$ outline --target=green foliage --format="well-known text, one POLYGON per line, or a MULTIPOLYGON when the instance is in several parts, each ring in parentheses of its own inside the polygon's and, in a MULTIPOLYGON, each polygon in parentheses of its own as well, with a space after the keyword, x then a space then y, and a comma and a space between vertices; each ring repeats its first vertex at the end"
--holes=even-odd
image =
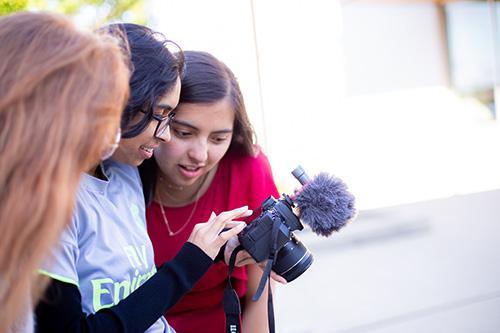
POLYGON ((23 10, 27 8, 28 0, 0 0, 0 15, 5 15, 18 11, 23 10))
POLYGON ((77 17, 82 21, 84 25, 91 27, 99 26, 103 24, 118 20, 142 24, 146 24, 146 16, 144 8, 144 0, 0 0, 0 15, 3 15, 22 10, 47 10, 77 17))
POLYGON ((115 3, 107 18, 109 20, 122 18, 123 14, 126 13, 132 17, 133 17, 134 23, 145 24, 146 19, 144 7, 144 0, 116 0, 114 1, 109 1, 115 3))

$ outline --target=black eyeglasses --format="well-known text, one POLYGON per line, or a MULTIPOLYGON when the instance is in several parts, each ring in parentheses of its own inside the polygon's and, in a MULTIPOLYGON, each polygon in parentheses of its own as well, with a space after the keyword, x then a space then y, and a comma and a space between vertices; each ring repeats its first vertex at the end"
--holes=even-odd
MULTIPOLYGON (((165 116, 161 116, 156 114, 152 114, 151 116, 153 119, 158 121, 158 123, 155 129, 154 136, 156 138, 162 139, 161 138, 161 137, 165 132, 171 123, 173 119, 175 116, 175 112, 171 111, 165 116)), ((144 113, 146 113, 146 111, 142 110, 140 110, 144 113)))
POLYGON ((163 117, 158 115, 152 114, 152 118, 158 121, 158 123, 154 133, 155 138, 160 138, 168 128, 170 124, 175 116, 175 112, 171 111, 166 115, 168 116, 163 117))

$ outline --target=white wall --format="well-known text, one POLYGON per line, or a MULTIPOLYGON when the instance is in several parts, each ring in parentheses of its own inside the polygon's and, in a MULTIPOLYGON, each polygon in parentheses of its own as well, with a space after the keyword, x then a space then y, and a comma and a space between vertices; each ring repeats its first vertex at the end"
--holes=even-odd
POLYGON ((363 0, 352 1, 304 0, 215 0, 211 1, 183 0, 151 0, 149 7, 154 19, 152 25, 185 48, 209 51, 227 63, 239 78, 250 115, 260 140, 270 158, 279 187, 287 192, 298 186, 289 172, 298 164, 302 164, 310 174, 325 170, 344 179, 356 196, 361 209, 393 205, 491 189, 500 187, 500 157, 497 153, 500 141, 500 132, 496 123, 489 118, 488 110, 474 101, 462 98, 446 88, 447 71, 438 13, 435 6, 428 2, 381 1, 363 0))
POLYGON ((437 6, 432 2, 416 2, 408 1, 407 5, 400 2, 392 2, 359 0, 353 2, 349 2, 343 6, 344 30, 344 40, 348 91, 352 94, 380 92, 425 86, 447 85, 446 45, 441 35, 441 28, 437 6))
MULTIPOLYGON (((476 1, 461 1, 463 2, 451 3, 447 9, 447 16, 449 24, 450 41, 450 64, 452 68, 452 82, 460 91, 467 92, 474 92, 483 89, 491 88, 494 81, 494 53, 493 42, 495 38, 499 38, 500 30, 495 37, 493 34, 493 25, 491 19, 491 11, 493 7, 485 1, 480 2, 476 1)), ((496 7, 496 16, 500 19, 500 6, 497 2, 496 7)), ((497 84, 500 79, 500 68, 497 68, 496 78, 497 84)), ((500 48, 500 44, 496 46, 500 48)), ((496 52, 500 52, 499 48, 496 52)))

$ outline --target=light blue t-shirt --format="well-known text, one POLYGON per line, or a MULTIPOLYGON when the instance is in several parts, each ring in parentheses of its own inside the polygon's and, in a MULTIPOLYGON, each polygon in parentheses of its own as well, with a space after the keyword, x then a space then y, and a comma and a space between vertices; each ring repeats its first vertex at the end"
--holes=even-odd
MULTIPOLYGON (((93 313, 101 309, 115 305, 139 287, 156 272, 153 254, 153 248, 146 229, 144 199, 138 171, 136 167, 108 160, 103 163, 103 171, 109 181, 102 180, 83 173, 77 195, 77 201, 71 224, 62 234, 60 247, 53 259, 42 272, 57 280, 76 285, 79 289, 82 296, 82 308, 85 313, 93 313)), ((174 332, 163 316, 147 330, 148 333, 157 332, 174 332)))

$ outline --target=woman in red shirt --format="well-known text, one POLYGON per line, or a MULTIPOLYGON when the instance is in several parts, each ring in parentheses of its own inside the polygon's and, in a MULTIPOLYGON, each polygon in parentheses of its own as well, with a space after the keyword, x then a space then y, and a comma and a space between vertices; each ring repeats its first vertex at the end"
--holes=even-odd
MULTIPOLYGON (((210 54, 202 52, 185 51, 186 72, 182 82, 180 99, 171 128, 172 137, 170 142, 162 143, 154 154, 154 159, 142 165, 141 170, 146 198, 150 204, 147 210, 148 232, 153 244, 157 266, 172 259, 186 241, 196 223, 207 220, 213 211, 217 213, 245 205, 255 210, 270 194, 277 198, 279 194, 275 185, 268 159, 254 141, 255 134, 249 121, 240 89, 235 77, 229 68, 210 54)), ((227 264, 219 263, 213 266, 188 294, 183 297, 165 316, 178 333, 225 332, 225 316, 222 304, 223 294, 228 274, 227 264)), ((268 332, 266 290, 257 302, 252 302, 251 298, 256 290, 263 271, 253 263, 245 267, 235 269, 233 285, 241 299, 242 309, 242 332, 268 332)))

